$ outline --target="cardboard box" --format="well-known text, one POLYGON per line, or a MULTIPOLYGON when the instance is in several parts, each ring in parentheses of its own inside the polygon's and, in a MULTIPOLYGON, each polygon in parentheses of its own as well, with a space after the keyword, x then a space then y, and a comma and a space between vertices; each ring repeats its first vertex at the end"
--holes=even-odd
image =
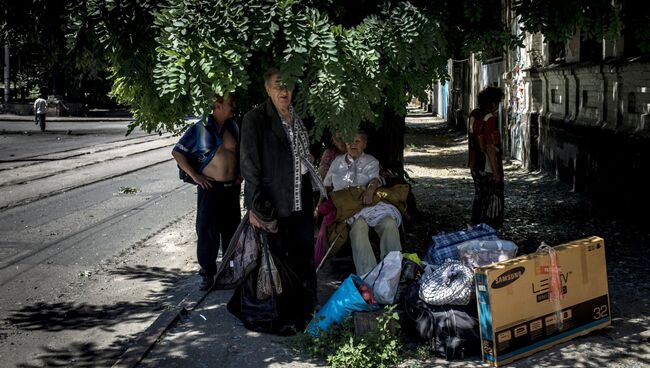
POLYGON ((611 322, 604 244, 603 238, 591 237, 555 247, 563 296, 559 302, 549 301, 549 252, 536 253, 489 265, 475 270, 483 362, 496 366, 505 364, 597 329, 608 326, 611 322))

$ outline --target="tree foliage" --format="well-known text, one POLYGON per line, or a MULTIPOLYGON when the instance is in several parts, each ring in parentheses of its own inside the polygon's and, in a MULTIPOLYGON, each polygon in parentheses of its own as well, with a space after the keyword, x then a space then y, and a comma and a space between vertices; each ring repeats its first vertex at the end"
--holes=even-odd
POLYGON ((562 42, 574 35, 579 28, 582 39, 599 39, 616 36, 621 28, 620 18, 616 8, 611 0, 550 0, 546 1, 528 0, 513 0, 513 10, 521 17, 523 25, 522 30, 532 33, 542 32, 547 40, 554 42, 562 42))
MULTIPOLYGON (((28 91, 34 87, 52 93, 68 96, 74 99, 80 97, 81 93, 87 91, 88 82, 105 80, 108 65, 103 58, 103 54, 96 47, 97 43, 87 29, 74 35, 78 44, 84 43, 92 48, 90 52, 80 53, 66 45, 66 38, 69 33, 68 27, 70 19, 67 15, 77 13, 76 9, 84 7, 86 3, 69 0, 34 0, 22 1, 0 0, 0 44, 9 43, 12 63, 11 78, 21 89, 28 91)), ((101 88, 104 95, 106 89, 101 88)))
MULTIPOLYGON (((109 0, 88 0, 85 12, 77 16, 77 25, 92 23, 110 60, 114 94, 120 102, 131 104, 137 124, 150 131, 177 130, 184 128, 186 114, 199 115, 206 114, 214 95, 236 94, 239 106, 246 109, 263 100, 261 77, 265 67, 279 65, 286 83, 297 86, 296 105, 302 115, 312 117, 316 122, 315 136, 320 136, 325 129, 351 131, 363 122, 381 124, 384 107, 404 115, 408 95, 422 96, 433 80, 447 79, 446 64, 454 46, 447 41, 449 35, 459 33, 458 21, 437 7, 425 2, 415 5, 405 1, 361 1, 363 8, 355 8, 335 0, 326 2, 289 0, 254 2, 243 0, 169 0, 163 3, 144 0, 119 1, 109 0)), ((482 45, 460 41, 473 50, 482 45)), ((499 30, 502 25, 496 21, 491 27, 499 30)))
MULTIPOLYGON (((5 7, 6 20, 0 22, 1 38, 17 44, 57 37, 49 46, 62 44, 61 34, 67 33, 68 51, 51 58, 52 62, 65 59, 76 68, 67 72, 99 78, 107 64, 112 86, 112 95, 121 103, 131 106, 137 124, 149 131, 178 131, 186 126, 185 116, 206 114, 214 94, 236 94, 239 107, 245 110, 264 99, 261 74, 269 66, 279 66, 287 83, 297 86, 296 105, 302 115, 316 120, 316 137, 326 129, 352 131, 361 123, 382 123, 386 109, 403 116, 408 95, 422 96, 433 80, 447 78, 446 66, 448 58, 465 58, 471 51, 487 56, 500 55, 503 50, 522 44, 502 20, 502 0, 357 0, 353 4, 345 0, 275 0, 259 1, 237 0, 92 0, 74 1, 68 0, 19 2, 0 0, 5 7), (33 30, 33 19, 47 21, 48 26, 33 30)), ((619 12, 608 0, 553 0, 549 1, 513 0, 512 5, 527 32, 543 32, 548 40, 564 41, 579 28, 583 38, 597 38, 621 31, 619 12)))

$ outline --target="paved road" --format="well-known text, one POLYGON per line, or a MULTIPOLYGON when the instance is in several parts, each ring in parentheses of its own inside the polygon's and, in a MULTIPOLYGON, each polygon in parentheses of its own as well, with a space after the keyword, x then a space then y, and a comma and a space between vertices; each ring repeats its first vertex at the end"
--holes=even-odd
POLYGON ((95 122, 51 122, 46 133, 35 132, 35 126, 19 122, 0 122, 0 201, 0 356, 1 366, 36 366, 60 364, 66 366, 111 366, 132 340, 166 308, 178 303, 184 294, 195 268, 192 232, 178 230, 192 227, 196 188, 178 180, 176 168, 169 152, 176 138, 169 135, 151 135, 138 131, 125 138, 127 121, 95 122), (137 188, 134 194, 121 193, 121 188, 137 188))

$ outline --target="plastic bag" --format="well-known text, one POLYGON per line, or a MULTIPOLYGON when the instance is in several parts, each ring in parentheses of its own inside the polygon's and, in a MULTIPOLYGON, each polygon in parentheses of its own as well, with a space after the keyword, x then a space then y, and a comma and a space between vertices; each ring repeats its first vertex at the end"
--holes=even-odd
POLYGON ((473 271, 459 261, 447 259, 440 267, 433 269, 428 267, 422 278, 419 293, 420 298, 427 303, 434 305, 467 305, 473 294, 473 271))
POLYGON ((458 251, 462 262, 470 268, 481 267, 491 263, 503 261, 512 258, 516 255, 518 248, 516 244, 510 241, 502 240, 471 240, 463 243, 458 246, 458 251))
POLYGON ((315 337, 319 335, 321 331, 327 331, 332 322, 340 324, 345 318, 355 312, 373 311, 379 308, 379 304, 368 304, 364 299, 357 288, 357 285, 361 285, 365 282, 358 276, 353 274, 347 277, 326 303, 314 316, 307 328, 308 333, 315 337))
POLYGON ((270 297, 263 299, 257 299, 258 267, 247 275, 239 286, 235 290, 230 300, 227 304, 227 310, 241 321, 246 328, 253 331, 283 335, 291 335, 303 330, 313 311, 313 304, 311 294, 302 284, 302 280, 282 260, 271 253, 278 271, 284 290, 282 294, 273 293, 270 297))
POLYGON ((279 273, 272 256, 271 257, 265 231, 260 234, 260 245, 262 249, 262 253, 261 264, 258 272, 257 287, 257 298, 261 300, 271 297, 274 291, 277 295, 282 294, 282 284, 279 273))
POLYGON ((398 288, 402 267, 402 255, 400 251, 390 251, 382 261, 378 264, 367 274, 363 278, 366 283, 371 287, 376 301, 381 304, 389 305, 394 303, 395 296, 398 288))
POLYGON ((478 240, 498 240, 496 232, 493 228, 486 224, 482 223, 468 228, 469 229, 447 233, 440 233, 432 237, 432 241, 430 246, 424 259, 426 263, 437 265, 442 264, 447 259, 452 259, 459 260, 458 245, 466 241, 475 239, 478 240))

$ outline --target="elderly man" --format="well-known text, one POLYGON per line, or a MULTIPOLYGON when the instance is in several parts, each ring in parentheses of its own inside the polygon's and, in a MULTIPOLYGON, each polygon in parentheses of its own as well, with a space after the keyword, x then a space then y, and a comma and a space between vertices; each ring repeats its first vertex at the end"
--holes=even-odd
POLYGON ((372 205, 374 193, 384 183, 379 174, 379 161, 371 155, 364 153, 367 143, 367 136, 365 132, 359 131, 351 143, 346 143, 347 153, 336 158, 332 163, 324 180, 325 186, 336 191, 356 186, 365 188, 360 199, 365 207, 347 220, 350 225, 350 240, 352 248, 353 258, 357 274, 364 275, 375 267, 377 263, 369 238, 369 227, 374 227, 380 238, 380 253, 381 259, 391 251, 401 250, 400 236, 398 228, 401 224, 402 218, 399 210, 391 204, 383 202, 372 205))
POLYGON ((313 256, 314 240, 313 233, 314 229, 312 187, 307 168, 300 158, 311 157, 308 132, 292 105, 293 91, 281 82, 279 69, 271 68, 264 75, 264 85, 269 98, 266 102, 248 112, 243 119, 241 145, 241 169, 245 182, 245 200, 251 225, 257 228, 261 227, 260 219, 267 220, 277 218, 278 233, 268 234, 268 240, 271 251, 285 260, 288 265, 300 278, 312 297, 311 304, 316 302, 316 277, 313 256))
POLYGON ((239 200, 240 187, 237 158, 237 144, 239 137, 239 129, 236 123, 231 119, 233 114, 233 99, 217 96, 211 113, 205 121, 199 121, 189 128, 175 146, 171 153, 178 165, 197 185, 197 214, 196 218, 197 244, 197 256, 201 271, 202 281, 199 288, 204 291, 210 290, 214 284, 214 277, 217 271, 216 262, 221 244, 222 254, 224 254, 239 223, 241 214, 239 200))

